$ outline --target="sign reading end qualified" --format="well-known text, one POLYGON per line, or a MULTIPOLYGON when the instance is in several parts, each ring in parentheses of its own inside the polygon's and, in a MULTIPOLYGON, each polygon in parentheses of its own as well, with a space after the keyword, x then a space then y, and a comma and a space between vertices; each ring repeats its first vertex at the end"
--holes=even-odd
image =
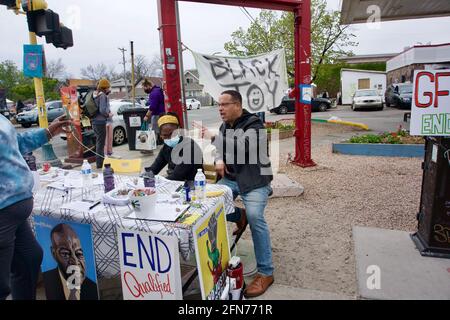
POLYGON ((411 135, 432 136, 450 136, 450 70, 424 70, 422 71, 415 71, 411 119, 411 124, 410 131, 411 135))

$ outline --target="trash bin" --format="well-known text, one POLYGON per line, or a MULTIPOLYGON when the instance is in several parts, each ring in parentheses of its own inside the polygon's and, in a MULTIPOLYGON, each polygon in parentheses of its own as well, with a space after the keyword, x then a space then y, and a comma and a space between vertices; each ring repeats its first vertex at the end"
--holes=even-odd
POLYGON ((132 108, 124 110, 122 114, 126 127, 128 144, 131 151, 136 150, 136 140, 135 142, 136 135, 136 131, 140 129, 142 124, 144 120, 143 120, 149 108, 132 108))

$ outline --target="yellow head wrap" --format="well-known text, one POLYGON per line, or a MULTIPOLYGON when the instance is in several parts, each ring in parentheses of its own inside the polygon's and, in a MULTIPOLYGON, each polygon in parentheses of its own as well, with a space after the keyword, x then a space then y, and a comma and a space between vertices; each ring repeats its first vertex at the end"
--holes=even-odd
POLYGON ((179 125, 179 121, 178 120, 175 116, 171 115, 165 115, 161 117, 160 117, 158 121, 158 127, 160 127, 166 124, 172 124, 179 125))

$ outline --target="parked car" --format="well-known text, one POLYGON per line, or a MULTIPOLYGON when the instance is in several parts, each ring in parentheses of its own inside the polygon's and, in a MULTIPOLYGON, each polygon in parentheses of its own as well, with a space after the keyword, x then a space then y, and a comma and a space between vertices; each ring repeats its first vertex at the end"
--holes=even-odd
MULTIPOLYGON (((122 113, 125 110, 133 108, 133 104, 129 102, 115 101, 111 101, 110 104, 111 111, 113 114, 113 145, 121 145, 127 141, 127 137, 126 128, 122 113)), ((91 130, 83 128, 82 135, 91 134, 91 130)), ((66 140, 67 138, 64 133, 60 135, 61 139, 66 140)), ((138 105, 135 107, 139 107, 138 105)))
MULTIPOLYGON (((280 114, 295 113, 295 99, 287 98, 289 97, 284 97, 281 103, 278 107, 271 109, 270 112, 273 113, 280 114)), ((332 104, 331 100, 324 98, 313 98, 312 101, 312 111, 322 111, 320 112, 327 111, 330 107, 331 109, 332 104)))
POLYGON ((370 109, 383 110, 383 100, 377 90, 364 89, 366 90, 357 90, 354 95, 352 103, 351 108, 354 111, 362 109, 370 109))
POLYGON ((393 84, 388 87, 385 93, 385 102, 387 107, 395 106, 395 107, 403 109, 411 109, 413 87, 412 83, 402 83, 398 84, 393 84))
MULTIPOLYGON (((133 104, 129 102, 120 102, 122 101, 116 102, 114 101, 110 103, 111 112, 113 113, 113 145, 120 145, 126 142, 127 140, 126 126, 122 115, 125 110, 133 108, 133 104)), ((135 107, 141 107, 141 104, 136 104, 135 107)))
POLYGON ((196 99, 195 99, 190 98, 186 100, 186 104, 187 110, 198 109, 202 108, 201 107, 201 102, 196 99))
MULTIPOLYGON (((35 124, 39 125, 38 108, 36 107, 31 110, 22 112, 17 115, 16 118, 17 123, 21 124, 23 127, 28 128, 35 124)), ((47 114, 47 118, 49 123, 65 113, 65 111, 62 105, 62 101, 52 101, 46 102, 47 114)))

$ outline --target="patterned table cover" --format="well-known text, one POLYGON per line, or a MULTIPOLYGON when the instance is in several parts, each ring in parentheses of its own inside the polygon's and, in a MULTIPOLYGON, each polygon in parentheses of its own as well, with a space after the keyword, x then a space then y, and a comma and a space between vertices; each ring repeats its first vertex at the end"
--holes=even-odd
MULTIPOLYGON (((120 275, 119 252, 118 248, 116 226, 124 229, 150 232, 156 234, 171 236, 176 235, 179 240, 180 255, 185 261, 190 259, 190 254, 195 253, 194 240, 192 230, 192 224, 174 223, 140 220, 124 218, 134 211, 131 205, 125 206, 108 205, 102 203, 87 212, 60 208, 64 205, 74 201, 82 201, 82 188, 66 188, 65 191, 52 187, 50 181, 42 182, 40 186, 34 195, 34 204, 33 215, 40 215, 52 218, 92 225, 93 238, 98 278, 112 278, 120 275)), ((234 213, 234 204, 231 189, 221 185, 207 184, 207 191, 224 191, 223 196, 205 199, 199 207, 191 206, 181 218, 183 220, 189 216, 196 221, 223 200, 226 214, 234 213)), ((183 183, 168 180, 160 176, 156 176, 156 186, 158 194, 171 194, 183 183)), ((115 185, 132 187, 136 181, 136 177, 115 175, 115 185)), ((103 185, 94 185, 91 190, 95 199, 100 197, 104 194, 103 185)), ((77 175, 79 171, 69 171, 57 169, 60 180, 64 179, 64 172, 68 172, 73 177, 77 175)), ((140 177, 138 185, 144 186, 140 177)), ((184 199, 180 198, 177 203, 181 204, 184 199)))

